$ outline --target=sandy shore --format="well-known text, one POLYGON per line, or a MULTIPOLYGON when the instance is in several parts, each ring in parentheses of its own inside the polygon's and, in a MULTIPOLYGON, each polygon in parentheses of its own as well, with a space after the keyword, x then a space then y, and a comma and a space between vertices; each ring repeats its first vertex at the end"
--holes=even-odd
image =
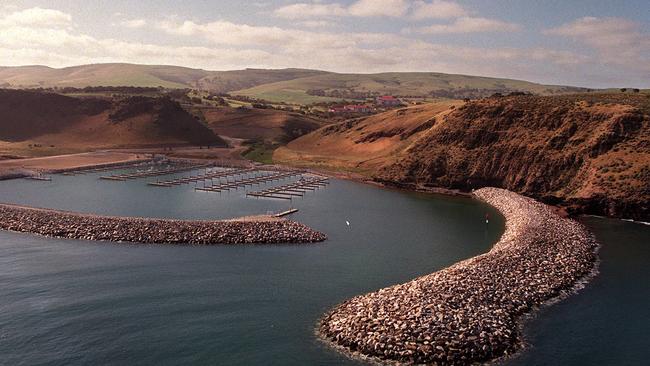
POLYGON ((549 207, 533 200, 502 189, 484 188, 475 191, 475 196, 496 207, 506 217, 506 229, 502 237, 488 253, 460 262, 450 267, 405 283, 353 298, 337 306, 323 317, 319 326, 319 334, 327 341, 344 352, 370 359, 410 364, 469 364, 489 361, 512 354, 522 347, 520 326, 523 316, 552 299, 568 294, 577 283, 593 272, 597 258, 597 245, 591 234, 579 223, 559 216, 549 207))
POLYGON ((213 221, 159 219, 104 216, 77 213, 4 204, 0 204, 0 229, 11 231, 32 233, 51 237, 106 241, 160 244, 166 243, 175 244, 241 244, 310 243, 324 241, 327 236, 299 223, 283 219, 261 216, 231 220, 213 221))

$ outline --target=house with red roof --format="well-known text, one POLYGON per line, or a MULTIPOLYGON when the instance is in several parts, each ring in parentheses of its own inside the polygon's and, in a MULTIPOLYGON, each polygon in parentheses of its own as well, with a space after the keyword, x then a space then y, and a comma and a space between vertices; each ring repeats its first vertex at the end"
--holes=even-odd
POLYGON ((367 113, 371 112, 371 107, 366 105, 355 104, 353 105, 348 105, 344 106, 344 109, 349 112, 354 113, 367 113))
POLYGON ((402 104, 401 101, 393 96, 385 95, 387 96, 380 96, 376 98, 376 104, 382 106, 397 106, 402 104))

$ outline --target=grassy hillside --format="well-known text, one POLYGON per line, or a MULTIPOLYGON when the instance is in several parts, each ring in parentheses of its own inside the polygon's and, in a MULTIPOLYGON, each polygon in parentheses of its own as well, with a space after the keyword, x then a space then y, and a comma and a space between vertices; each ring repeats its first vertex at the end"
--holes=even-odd
POLYGON ((247 69, 243 70, 223 71, 214 71, 199 80, 195 84, 198 89, 219 93, 225 93, 256 86, 266 84, 306 77, 327 74, 327 72, 314 70, 294 69, 280 69, 276 70, 258 69, 247 69))
POLYGON ((515 91, 528 92, 536 94, 554 94, 580 91, 583 89, 563 86, 543 85, 524 81, 473 76, 435 73, 391 73, 369 74, 341 74, 329 73, 302 78, 261 85, 246 89, 235 91, 231 93, 274 101, 283 101, 303 104, 320 101, 362 98, 374 95, 391 95, 421 97, 463 98, 468 97, 474 98, 488 96, 494 93, 507 93, 515 91))
POLYGON ((35 66, 0 68, 0 84, 7 83, 14 87, 51 87, 56 86, 61 87, 70 86, 74 87, 97 86, 132 86, 178 88, 188 87, 193 82, 207 75, 207 71, 180 67, 170 66, 136 65, 132 64, 98 64, 96 65, 85 65, 58 69, 41 66, 35 66))
POLYGON ((561 96, 527 96, 488 98, 454 106, 446 110, 431 106, 417 106, 325 127, 303 137, 276 151, 274 160, 291 164, 316 166, 364 173, 376 180, 401 187, 429 189, 438 187, 465 190, 489 186, 501 187, 566 207, 569 211, 650 220, 650 96, 646 94, 609 94, 593 93, 561 96))
POLYGON ((371 175, 382 166, 393 161, 397 153, 407 148, 411 142, 426 130, 428 126, 450 112, 450 107, 462 106, 463 102, 450 100, 394 110, 371 116, 328 126, 290 142, 286 147, 279 148, 273 156, 276 161, 292 165, 307 167, 319 167, 331 170, 349 171, 371 175))
POLYGON ((115 100, 88 98, 76 98, 50 93, 16 90, 0 90, 0 153, 30 156, 49 155, 64 152, 85 151, 100 148, 190 144, 197 145, 225 145, 224 141, 217 136, 207 127, 184 110, 175 101, 165 98, 133 97, 115 100))
POLYGON ((299 113, 272 109, 244 108, 202 106, 192 108, 192 113, 200 116, 211 130, 220 135, 243 140, 248 149, 244 154, 249 159, 271 164, 273 152, 276 148, 325 125, 327 122, 319 119, 303 115, 299 113))
POLYGON ((579 91, 583 89, 561 86, 551 86, 516 80, 435 73, 414 73, 340 74, 315 70, 295 69, 280 69, 276 70, 254 69, 227 71, 209 71, 173 66, 124 64, 117 63, 86 65, 57 69, 42 66, 0 67, 0 87, 26 88, 43 87, 129 86, 179 88, 194 88, 212 92, 237 94, 265 100, 300 104, 347 99, 362 99, 369 96, 387 94, 402 96, 461 99, 467 97, 474 98, 488 96, 496 92, 505 93, 520 91, 544 95, 579 91))
POLYGON ((326 72, 312 70, 290 69, 271 70, 257 69, 251 69, 227 71, 209 71, 175 66, 153 65, 142 65, 115 63, 113 64, 98 64, 77 66, 58 69, 42 66, 0 67, 0 85, 25 88, 42 87, 124 86, 180 88, 197 88, 214 92, 225 92, 252 87, 257 85, 322 74, 326 72))
POLYGON ((269 109, 254 109, 222 107, 220 108, 209 108, 203 109, 202 113, 207 124, 212 130, 221 135, 249 140, 264 140, 273 143, 286 143, 321 127, 326 123, 323 121, 296 113, 269 109))

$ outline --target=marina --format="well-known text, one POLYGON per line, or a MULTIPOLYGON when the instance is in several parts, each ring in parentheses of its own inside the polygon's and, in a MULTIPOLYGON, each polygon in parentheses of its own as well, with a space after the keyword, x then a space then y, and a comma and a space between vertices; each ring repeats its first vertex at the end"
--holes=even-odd
POLYGON ((240 188, 244 188, 248 186, 258 185, 302 175, 302 171, 277 171, 269 174, 265 173, 265 174, 248 178, 236 179, 232 181, 225 181, 227 182, 201 187, 196 187, 194 190, 212 192, 218 192, 229 191, 232 189, 236 190, 240 188))
POLYGON ((149 181, 148 185, 160 187, 171 187, 177 185, 185 184, 194 183, 201 181, 212 180, 219 178, 227 178, 239 175, 252 173, 260 171, 254 168, 242 168, 240 169, 236 169, 216 170, 212 172, 201 174, 184 177, 162 181, 150 182, 149 181))
POLYGON ((293 183, 265 189, 260 191, 248 192, 247 196, 262 198, 267 198, 286 199, 290 200, 294 197, 303 197, 307 191, 313 191, 325 186, 329 183, 328 178, 324 177, 311 177, 309 178, 302 178, 293 183))
POLYGON ((101 176, 100 179, 107 180, 119 181, 123 181, 131 179, 136 179, 157 176, 166 175, 184 172, 214 166, 214 163, 195 164, 189 163, 174 163, 173 167, 169 168, 159 169, 155 169, 140 171, 133 173, 115 174, 107 176, 101 176))

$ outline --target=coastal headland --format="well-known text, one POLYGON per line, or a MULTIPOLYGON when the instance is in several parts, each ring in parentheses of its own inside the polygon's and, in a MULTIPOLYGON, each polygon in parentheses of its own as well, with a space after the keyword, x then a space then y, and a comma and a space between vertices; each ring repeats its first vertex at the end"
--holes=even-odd
POLYGON ((240 219, 216 221, 182 220, 105 216, 69 212, 4 204, 0 204, 0 229, 11 231, 37 234, 50 237, 89 240, 154 244, 190 244, 201 245, 224 244, 270 244, 293 243, 311 243, 325 241, 326 235, 297 222, 269 216, 249 217, 240 219))
POLYGON ((352 298, 336 306, 321 319, 318 331, 321 337, 340 350, 353 355, 374 360, 413 364, 469 364, 485 362, 513 354, 522 347, 521 324, 524 315, 550 300, 567 295, 582 281, 595 272, 598 246, 592 235, 580 223, 558 216, 550 207, 507 190, 492 188, 482 188, 474 192, 474 196, 497 208, 506 217, 506 228, 501 238, 489 252, 458 263, 447 268, 411 281, 352 298))

